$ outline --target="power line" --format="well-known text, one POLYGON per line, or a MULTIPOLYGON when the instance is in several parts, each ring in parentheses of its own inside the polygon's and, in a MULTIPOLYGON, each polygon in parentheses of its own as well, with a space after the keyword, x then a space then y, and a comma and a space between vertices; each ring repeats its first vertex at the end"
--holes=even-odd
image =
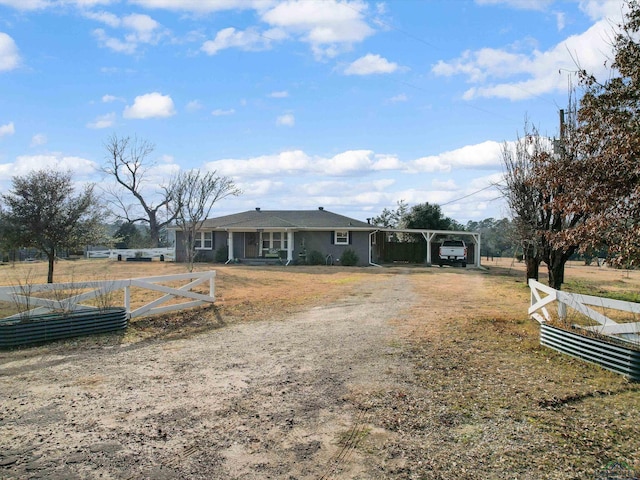
MULTIPOLYGON (((488 189, 496 187, 497 184, 492 184, 466 195, 450 201, 439 205, 442 206, 440 207, 444 206, 454 203, 472 196, 477 194, 488 189)), ((497 198, 491 200, 491 201, 495 200, 501 197, 497 197, 497 198)))

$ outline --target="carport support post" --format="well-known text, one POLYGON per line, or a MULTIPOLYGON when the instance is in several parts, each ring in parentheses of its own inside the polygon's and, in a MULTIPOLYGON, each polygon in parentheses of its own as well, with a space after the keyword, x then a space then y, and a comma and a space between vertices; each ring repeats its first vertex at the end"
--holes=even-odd
POLYGON ((481 268, 481 257, 480 253, 481 249, 481 234, 479 233, 472 234, 475 242, 474 256, 475 254, 475 265, 477 268, 481 268))
POLYGON ((427 253, 426 262, 428 266, 432 266, 431 249, 431 242, 436 235, 436 233, 434 232, 423 232, 425 231, 421 232, 427 243, 427 253))

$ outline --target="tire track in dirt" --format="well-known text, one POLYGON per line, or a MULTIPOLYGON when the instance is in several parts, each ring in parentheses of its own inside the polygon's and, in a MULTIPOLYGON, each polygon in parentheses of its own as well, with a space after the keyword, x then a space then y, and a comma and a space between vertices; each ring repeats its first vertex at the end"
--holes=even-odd
POLYGON ((288 317, 247 324, 233 324, 192 338, 147 343, 136 348, 94 348, 89 351, 75 350, 70 356, 56 350, 56 358, 30 358, 23 370, 18 359, 7 364, 8 368, 0 379, 0 450, 12 445, 17 460, 0 470, 0 477, 21 478, 28 474, 44 477, 125 478, 261 479, 266 478, 375 478, 368 473, 370 460, 358 447, 368 428, 367 409, 358 407, 347 400, 353 391, 377 390, 393 383, 390 375, 403 368, 396 354, 399 347, 391 345, 393 330, 389 322, 402 316, 401 311, 415 300, 403 275, 377 275, 367 278, 340 300, 288 317), (28 445, 38 445, 33 451, 27 451, 28 445), (38 458, 47 458, 47 462, 34 462, 38 458))

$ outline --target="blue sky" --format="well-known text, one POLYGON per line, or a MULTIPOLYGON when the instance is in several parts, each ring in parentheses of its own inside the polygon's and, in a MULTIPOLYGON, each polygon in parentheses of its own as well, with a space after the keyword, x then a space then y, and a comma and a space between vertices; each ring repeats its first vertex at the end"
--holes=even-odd
POLYGON ((522 132, 525 116, 547 136, 558 135, 558 111, 565 106, 576 63, 603 78, 609 74, 603 65, 610 56, 613 27, 622 17, 622 1, 586 0, 395 0, 384 2, 353 0, 0 0, 0 191, 10 187, 10 178, 36 168, 71 169, 77 182, 95 182, 105 188, 111 181, 98 171, 106 158, 105 142, 112 134, 137 137, 155 144, 146 192, 149 196, 176 171, 197 168, 232 177, 244 194, 220 202, 213 211, 216 216, 259 207, 266 209, 325 209, 364 220, 403 200, 410 205, 426 202, 441 204, 445 214, 461 222, 509 214, 492 184, 501 180, 501 147, 522 132))

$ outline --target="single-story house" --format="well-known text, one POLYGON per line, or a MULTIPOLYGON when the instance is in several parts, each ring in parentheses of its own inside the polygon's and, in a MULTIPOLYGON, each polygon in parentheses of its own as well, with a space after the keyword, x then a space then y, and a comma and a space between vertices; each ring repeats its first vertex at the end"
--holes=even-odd
MULTIPOLYGON (((341 256, 346 249, 352 249, 358 257, 358 265, 369 265, 371 256, 370 247, 370 235, 378 229, 371 224, 330 212, 321 207, 316 210, 263 210, 259 208, 244 212, 205 220, 196 239, 197 261, 214 261, 216 250, 223 248, 227 250, 226 259, 248 261, 253 259, 278 258, 287 264, 304 259, 309 252, 316 251, 322 254, 328 263, 339 264, 341 256)), ((176 233, 176 261, 184 261, 185 255, 182 245, 183 234, 179 229, 176 233)))
MULTIPOLYGON (((307 255, 314 251, 322 254, 327 264, 340 264, 340 258, 348 248, 358 256, 358 265, 364 266, 403 260, 389 255, 388 233, 398 233, 402 232, 416 234, 427 241, 418 255, 429 265, 437 254, 438 238, 451 235, 471 237, 469 252, 469 264, 480 266, 480 237, 479 233, 412 229, 408 230, 398 230, 382 227, 331 212, 320 207, 316 210, 263 210, 259 208, 248 211, 205 220, 195 239, 196 260, 200 262, 220 260, 220 253, 224 260, 246 262, 259 259, 275 259, 287 264, 306 261, 307 255)), ((176 228, 176 262, 185 261, 182 232, 176 228)))

